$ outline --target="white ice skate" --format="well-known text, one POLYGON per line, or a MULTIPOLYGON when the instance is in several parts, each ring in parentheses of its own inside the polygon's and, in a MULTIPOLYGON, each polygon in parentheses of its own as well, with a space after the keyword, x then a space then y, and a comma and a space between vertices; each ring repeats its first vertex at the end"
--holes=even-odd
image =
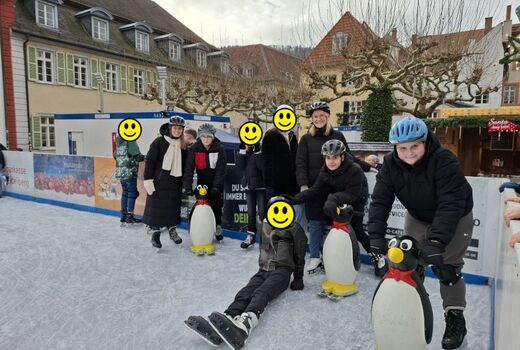
POLYGON ((314 274, 318 272, 323 271, 323 263, 321 258, 310 258, 309 265, 308 263, 307 270, 308 274, 314 274))

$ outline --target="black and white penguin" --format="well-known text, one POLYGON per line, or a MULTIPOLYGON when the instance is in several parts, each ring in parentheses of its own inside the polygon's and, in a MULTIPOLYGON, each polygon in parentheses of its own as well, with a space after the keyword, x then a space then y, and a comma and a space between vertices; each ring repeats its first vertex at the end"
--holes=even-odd
POLYGON ((433 329, 433 315, 430 301, 421 279, 417 271, 419 251, 416 240, 409 236, 402 236, 391 239, 388 245, 389 270, 379 284, 374 293, 371 312, 372 316, 372 323, 379 350, 414 350, 425 349, 431 341, 433 329))
POLYGON ((189 232, 192 242, 191 251, 197 255, 212 254, 215 252, 215 246, 213 242, 213 238, 216 228, 216 223, 215 218, 207 197, 207 185, 197 185, 196 201, 192 209, 189 221, 189 232))

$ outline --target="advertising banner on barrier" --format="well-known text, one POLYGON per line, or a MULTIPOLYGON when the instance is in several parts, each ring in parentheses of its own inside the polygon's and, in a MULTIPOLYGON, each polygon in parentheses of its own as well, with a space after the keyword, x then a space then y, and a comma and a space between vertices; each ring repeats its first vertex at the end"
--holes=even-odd
MULTIPOLYGON (((501 214, 499 211, 500 194, 498 190, 499 186, 507 180, 498 178, 471 177, 467 177, 467 179, 473 189, 473 196, 474 206, 473 210, 474 222, 473 235, 470 245, 465 254, 465 272, 490 277, 494 275, 497 244, 494 233, 498 230, 499 218, 501 214)), ((393 204, 388 220, 387 237, 403 234, 404 220, 406 209, 397 198, 393 204)), ((376 178, 376 174, 372 173, 366 173, 369 186, 369 203, 365 209, 364 223, 366 224, 368 220, 368 210, 373 189, 375 185, 376 178)))
POLYGON ((245 191, 241 184, 242 173, 238 167, 232 164, 228 164, 226 170, 226 178, 224 192, 224 203, 222 223, 224 228, 237 231, 246 231, 248 219, 246 196, 245 191))
POLYGON ((88 206, 95 206, 94 193, 94 163, 92 157, 44 154, 34 154, 34 184, 36 197, 44 198, 88 206))
POLYGON ((3 151, 6 163, 6 166, 4 172, 9 178, 6 191, 11 192, 33 196, 34 194, 34 178, 33 157, 33 153, 28 152, 8 151, 3 151))

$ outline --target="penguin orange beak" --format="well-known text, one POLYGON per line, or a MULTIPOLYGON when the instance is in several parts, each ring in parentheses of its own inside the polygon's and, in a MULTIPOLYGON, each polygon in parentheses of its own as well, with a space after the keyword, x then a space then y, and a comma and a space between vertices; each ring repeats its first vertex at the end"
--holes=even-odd
POLYGON ((403 251, 399 248, 397 248, 393 247, 388 250, 388 254, 387 254, 389 259, 392 263, 397 264, 401 263, 404 259, 404 255, 403 251))
POLYGON ((202 188, 199 189, 199 195, 204 196, 208 195, 207 194, 207 190, 206 189, 202 187, 202 188))

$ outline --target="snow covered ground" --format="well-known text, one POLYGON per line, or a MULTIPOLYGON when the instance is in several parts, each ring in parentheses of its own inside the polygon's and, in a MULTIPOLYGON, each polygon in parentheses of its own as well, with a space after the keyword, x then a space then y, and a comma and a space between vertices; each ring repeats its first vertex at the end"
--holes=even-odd
MULTIPOLYGON (((227 238, 219 247, 215 256, 198 257, 189 252, 189 236, 182 230, 183 245, 177 247, 163 234, 163 250, 156 254, 142 225, 134 228, 120 228, 117 217, 88 213, 4 197, 0 199, 0 349, 209 349, 213 348, 185 329, 183 322, 190 314, 207 315, 216 310, 223 311, 257 268, 258 251, 256 247, 246 251, 239 248, 239 241, 227 238)), ((325 275, 305 276, 305 290, 298 292, 289 290, 268 306, 245 348, 252 349, 375 349, 369 316, 371 297, 378 283, 369 266, 363 265, 357 279, 360 290, 358 294, 337 302, 319 298, 316 294, 325 275)), ((469 285, 467 291, 468 350, 489 349, 490 325, 490 287, 469 285)), ((439 349, 444 326, 438 281, 427 278, 426 287, 430 294, 435 316, 434 336, 430 349, 439 349)))

